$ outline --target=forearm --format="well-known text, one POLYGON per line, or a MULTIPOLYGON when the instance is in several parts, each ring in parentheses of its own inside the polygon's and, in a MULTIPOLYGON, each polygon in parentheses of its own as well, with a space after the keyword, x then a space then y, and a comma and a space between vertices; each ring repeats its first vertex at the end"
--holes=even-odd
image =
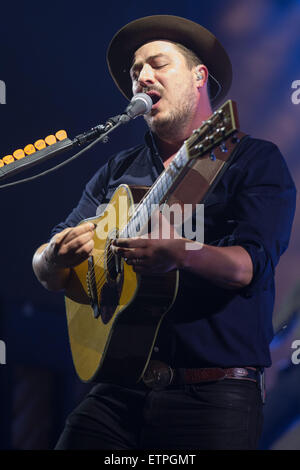
POLYGON ((235 289, 245 287, 251 282, 253 275, 253 267, 251 258, 247 251, 243 248, 239 246, 222 247, 218 247, 202 244, 184 239, 185 245, 179 253, 178 262, 179 268, 196 274, 206 279, 211 281, 220 286, 229 289, 235 289), (197 247, 200 249, 186 249, 189 243, 193 244, 193 248, 197 247))
POLYGON ((44 244, 35 252, 32 263, 34 272, 37 278, 43 286, 47 289, 51 291, 59 291, 65 288, 70 275, 70 268, 62 268, 57 266, 53 263, 51 263, 47 257, 47 250, 48 244, 44 244))

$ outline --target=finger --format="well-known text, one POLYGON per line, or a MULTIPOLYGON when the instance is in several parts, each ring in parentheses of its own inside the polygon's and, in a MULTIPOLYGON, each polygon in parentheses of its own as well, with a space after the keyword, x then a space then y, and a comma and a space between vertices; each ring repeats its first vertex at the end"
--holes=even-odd
POLYGON ((51 243, 56 246, 56 248, 60 246, 64 243, 67 243, 81 234, 84 233, 93 231, 95 228, 95 224, 91 223, 85 223, 75 227, 70 227, 55 235, 52 239, 50 243, 51 243))
POLYGON ((64 258, 64 262, 62 259, 60 263, 60 264, 65 267, 73 267, 78 265, 84 261, 89 258, 89 256, 93 254, 94 243, 92 239, 91 241, 86 244, 80 248, 77 252, 69 254, 64 258))
POLYGON ((114 240, 113 245, 122 248, 131 248, 142 247, 146 247, 146 243, 145 240, 139 237, 135 237, 133 238, 119 238, 114 240))
POLYGON ((83 234, 89 233, 93 233, 95 229, 95 224, 88 222, 89 223, 85 223, 73 228, 72 231, 68 232, 66 236, 63 241, 66 243, 67 243, 83 234))
POLYGON ((93 240, 94 233, 89 231, 78 236, 67 243, 65 243, 61 249, 61 252, 64 252, 75 251, 79 249, 91 240, 93 240))
POLYGON ((58 246, 65 238, 70 231, 74 229, 71 227, 68 228, 64 229, 63 231, 54 235, 51 239, 49 245, 54 246, 58 246))
POLYGON ((134 248, 136 249, 122 249, 117 253, 131 263, 132 260, 138 259, 140 263, 145 263, 147 259, 147 256, 144 249, 138 248, 134 248))
POLYGON ((111 247, 112 252, 113 254, 121 257, 125 257, 129 258, 134 257, 134 254, 136 250, 136 248, 125 248, 111 247))
POLYGON ((132 255, 129 257, 124 257, 126 261, 127 264, 134 266, 147 266, 149 263, 149 261, 145 258, 141 256, 139 257, 136 255, 132 255))
POLYGON ((76 255, 84 258, 85 259, 89 257, 91 255, 94 248, 94 241, 92 240, 90 240, 87 242, 78 249, 75 253, 76 255))

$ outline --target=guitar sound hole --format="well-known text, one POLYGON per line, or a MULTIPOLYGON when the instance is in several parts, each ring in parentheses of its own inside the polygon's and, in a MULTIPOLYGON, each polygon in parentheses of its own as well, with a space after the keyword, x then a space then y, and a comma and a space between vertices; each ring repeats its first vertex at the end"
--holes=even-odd
POLYGON ((106 276, 107 282, 103 286, 101 290, 101 300, 99 308, 100 315, 104 324, 108 323, 111 319, 118 305, 121 293, 123 282, 123 260, 112 253, 111 248, 112 239, 110 240, 106 248, 106 276))

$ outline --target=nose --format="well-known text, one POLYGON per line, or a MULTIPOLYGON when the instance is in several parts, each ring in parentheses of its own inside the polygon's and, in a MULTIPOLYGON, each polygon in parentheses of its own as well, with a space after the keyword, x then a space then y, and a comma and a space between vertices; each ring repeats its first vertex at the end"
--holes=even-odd
POLYGON ((155 82, 154 74, 154 70, 152 68, 150 64, 145 63, 139 74, 138 81, 141 86, 152 84, 155 82))

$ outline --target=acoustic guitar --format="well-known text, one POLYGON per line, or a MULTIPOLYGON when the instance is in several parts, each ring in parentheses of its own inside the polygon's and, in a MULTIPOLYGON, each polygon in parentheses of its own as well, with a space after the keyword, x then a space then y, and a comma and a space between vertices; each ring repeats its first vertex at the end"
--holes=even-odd
POLYGON ((194 209, 198 203, 203 203, 224 173, 234 157, 234 151, 244 134, 238 131, 238 120, 235 102, 229 100, 221 107, 186 140, 170 164, 151 187, 133 187, 123 184, 118 187, 101 215, 88 219, 96 225, 94 233, 94 249, 89 259, 72 269, 70 280, 65 295, 65 301, 69 336, 72 355, 76 371, 80 379, 85 382, 96 381, 124 384, 135 384, 141 380, 148 364, 160 326, 164 317, 175 302, 179 283, 179 270, 174 270, 167 273, 144 276, 136 273, 126 261, 115 256, 111 250, 111 242, 118 237, 126 238, 136 236, 146 230, 154 210, 164 204, 169 206, 191 204, 194 209))

